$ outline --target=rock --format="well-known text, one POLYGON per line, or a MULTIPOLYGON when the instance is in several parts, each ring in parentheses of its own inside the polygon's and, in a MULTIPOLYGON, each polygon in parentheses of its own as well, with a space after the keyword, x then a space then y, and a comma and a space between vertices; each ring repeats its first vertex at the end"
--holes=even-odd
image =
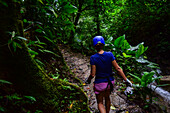
POLYGON ((115 93, 112 93, 111 96, 111 103, 116 107, 122 107, 120 106, 126 103, 127 102, 115 93))
POLYGON ((166 84, 164 83, 170 83, 170 75, 166 76, 164 76, 160 79, 160 83, 166 84))

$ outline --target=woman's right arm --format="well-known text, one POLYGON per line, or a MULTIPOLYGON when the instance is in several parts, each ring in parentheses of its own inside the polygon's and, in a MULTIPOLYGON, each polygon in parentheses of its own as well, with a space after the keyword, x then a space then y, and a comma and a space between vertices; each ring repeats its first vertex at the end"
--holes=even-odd
POLYGON ((115 59, 114 61, 113 59, 112 64, 120 76, 122 76, 124 80, 130 84, 131 87, 132 85, 131 81, 129 81, 126 77, 124 73, 117 63, 115 59))

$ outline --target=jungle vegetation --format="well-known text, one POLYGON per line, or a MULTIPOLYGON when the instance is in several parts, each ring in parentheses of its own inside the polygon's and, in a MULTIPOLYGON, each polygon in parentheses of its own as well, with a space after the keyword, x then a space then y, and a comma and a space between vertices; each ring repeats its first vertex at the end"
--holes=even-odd
POLYGON ((170 29, 169 30, 170 5, 168 0, 87 0, 0 0, 0 82, 0 102, 1 100, 0 109, 1 112, 34 112, 38 113, 43 112, 77 112, 86 113, 90 112, 87 102, 87 97, 82 89, 82 81, 75 77, 66 64, 59 49, 60 44, 69 45, 72 49, 85 55, 91 55, 95 52, 92 46, 92 40, 95 35, 102 35, 105 39, 107 44, 105 49, 114 53, 124 70, 140 87, 141 92, 137 92, 137 94, 141 94, 144 98, 148 92, 140 93, 145 89, 141 89, 141 87, 146 88, 147 84, 159 79, 160 77, 153 79, 153 75, 158 73, 156 72, 160 65, 164 74, 169 74, 169 55, 170 45, 168 37, 170 29), (78 85, 75 85, 70 82, 75 81, 78 85), (72 108, 68 107, 76 101, 72 108))

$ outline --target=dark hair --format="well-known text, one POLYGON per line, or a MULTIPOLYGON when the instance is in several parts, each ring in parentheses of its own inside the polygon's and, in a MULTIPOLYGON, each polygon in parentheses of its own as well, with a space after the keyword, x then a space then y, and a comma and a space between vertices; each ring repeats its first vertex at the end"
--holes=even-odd
POLYGON ((102 50, 104 48, 104 44, 102 43, 97 44, 95 45, 95 49, 98 51, 102 50))

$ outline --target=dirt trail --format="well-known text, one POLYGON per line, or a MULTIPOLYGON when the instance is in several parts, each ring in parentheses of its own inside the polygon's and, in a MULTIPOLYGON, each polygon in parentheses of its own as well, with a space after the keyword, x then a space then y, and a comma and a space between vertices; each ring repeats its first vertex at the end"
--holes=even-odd
MULTIPOLYGON (((68 48, 70 47, 66 47, 60 46, 60 49, 67 64, 75 75, 81 80, 84 82, 86 78, 90 75, 90 57, 88 56, 83 56, 83 55, 79 53, 75 53, 68 48)), ((117 82, 118 84, 116 85, 115 86, 114 90, 111 95, 111 109, 110 113, 140 113, 142 112, 141 107, 140 109, 138 105, 131 104, 131 105, 127 102, 127 98, 124 94, 119 92, 118 90, 120 86, 118 85, 119 83, 119 82, 117 82)), ((93 113, 98 113, 98 111, 96 99, 95 95, 93 91, 93 82, 89 85, 85 85, 84 88, 83 88, 87 95, 89 100, 89 104, 90 108, 93 113)), ((120 80, 116 80, 118 81, 120 80)), ((121 84, 121 81, 120 83, 121 84)))

